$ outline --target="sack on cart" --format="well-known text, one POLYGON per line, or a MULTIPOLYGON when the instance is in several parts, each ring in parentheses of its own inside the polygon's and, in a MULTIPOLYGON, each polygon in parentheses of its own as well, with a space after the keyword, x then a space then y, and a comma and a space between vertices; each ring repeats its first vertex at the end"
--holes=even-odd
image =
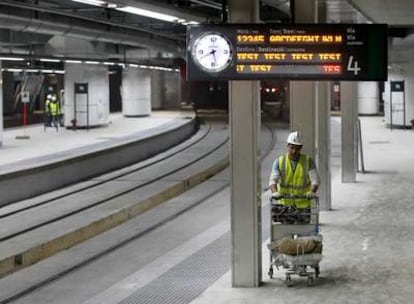
POLYGON ((322 253, 322 240, 321 236, 312 236, 310 237, 298 237, 294 239, 290 237, 286 237, 276 241, 276 248, 275 248, 278 253, 292 255, 306 254, 315 253, 322 253))
POLYGON ((289 267, 297 265, 316 265, 322 260, 322 236, 321 234, 313 236, 300 236, 296 238, 285 237, 273 242, 269 243, 267 247, 272 253, 274 265, 282 265, 285 267, 289 267))

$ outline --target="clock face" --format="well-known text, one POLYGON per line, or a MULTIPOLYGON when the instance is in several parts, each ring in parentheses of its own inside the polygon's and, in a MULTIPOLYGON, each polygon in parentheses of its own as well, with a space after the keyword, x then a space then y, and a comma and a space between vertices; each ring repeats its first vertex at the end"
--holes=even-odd
POLYGON ((221 34, 217 33, 206 33, 199 37, 195 42, 193 46, 192 55, 195 62, 199 67, 206 71, 211 72, 218 72, 223 70, 228 67, 231 63, 233 54, 231 44, 226 37, 221 34))

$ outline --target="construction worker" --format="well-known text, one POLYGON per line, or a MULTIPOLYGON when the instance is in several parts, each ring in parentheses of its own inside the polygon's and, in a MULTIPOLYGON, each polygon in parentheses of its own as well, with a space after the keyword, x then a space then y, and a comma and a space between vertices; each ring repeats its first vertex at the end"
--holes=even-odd
POLYGON ((273 197, 279 198, 279 203, 285 205, 292 205, 299 209, 305 213, 310 212, 311 203, 311 199, 314 198, 320 182, 318 173, 314 161, 307 155, 300 152, 303 146, 302 138, 300 133, 296 131, 291 133, 290 133, 287 139, 287 153, 279 156, 273 163, 269 181, 269 188, 273 197), (304 198, 298 199, 280 198, 284 196, 299 196, 304 198))
POLYGON ((53 92, 53 87, 50 86, 48 89, 48 93, 46 96, 44 108, 45 122, 44 121, 45 127, 47 127, 51 126, 52 120, 52 119, 50 111, 50 105, 55 94, 53 92))
POLYGON ((58 127, 60 123, 60 116, 61 112, 60 110, 60 106, 57 100, 56 95, 55 95, 51 97, 51 102, 49 103, 49 107, 51 119, 51 121, 53 125, 58 131, 58 127))

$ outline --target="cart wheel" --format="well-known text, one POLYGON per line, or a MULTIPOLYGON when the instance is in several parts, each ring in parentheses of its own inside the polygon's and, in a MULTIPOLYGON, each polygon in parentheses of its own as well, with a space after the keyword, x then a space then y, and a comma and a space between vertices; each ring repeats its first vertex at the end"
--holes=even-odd
POLYGON ((273 269, 274 268, 270 267, 268 273, 269 276, 272 280, 273 276, 273 269))
POLYGON ((313 284, 313 280, 314 282, 313 276, 308 276, 308 281, 307 282, 308 286, 312 286, 313 284))
POLYGON ((319 266, 315 266, 315 277, 318 278, 320 274, 320 267, 319 266))

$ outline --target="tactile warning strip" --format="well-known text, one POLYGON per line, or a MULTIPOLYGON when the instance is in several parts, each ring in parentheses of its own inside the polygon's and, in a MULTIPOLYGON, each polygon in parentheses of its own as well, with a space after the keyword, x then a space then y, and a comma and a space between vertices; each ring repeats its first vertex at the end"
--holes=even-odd
MULTIPOLYGON (((198 251, 182 262, 172 268, 156 279, 152 281, 123 300, 118 304, 182 304, 189 303, 202 293, 206 289, 229 270, 231 266, 231 254, 230 231, 202 249, 198 251)), ((262 235, 263 241, 269 237, 270 222, 265 221, 262 226, 262 235)), ((269 208, 262 208, 262 218, 269 219, 269 208)))
POLYGON ((161 304, 165 303, 172 304, 182 304, 189 303, 230 269, 230 231, 169 270, 159 277, 135 292, 118 304, 161 304))

